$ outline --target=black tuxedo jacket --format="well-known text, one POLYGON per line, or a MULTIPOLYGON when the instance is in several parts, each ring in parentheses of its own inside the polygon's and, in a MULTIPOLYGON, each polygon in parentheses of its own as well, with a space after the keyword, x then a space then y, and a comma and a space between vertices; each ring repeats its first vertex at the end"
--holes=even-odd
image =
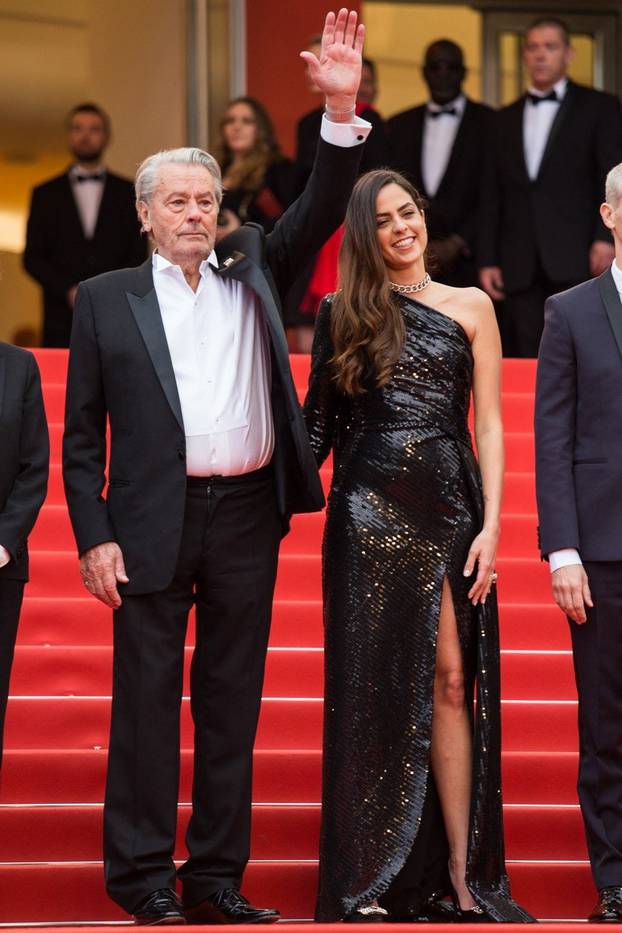
POLYGON ((536 447, 536 481, 542 555, 564 548, 577 548, 583 560, 600 561, 622 560, 622 305, 611 273, 608 269, 603 275, 549 298, 545 306, 545 324, 538 359, 535 419, 536 447))
POLYGON ((142 263, 147 255, 147 243, 141 236, 135 206, 134 186, 130 181, 107 172, 96 227, 91 241, 85 236, 67 172, 35 188, 32 195, 23 266, 42 287, 44 303, 43 346, 69 346, 72 318, 66 296, 69 289, 84 280, 105 272, 142 263))
MULTIPOLYGON (((79 553, 108 540, 116 540, 123 551, 130 583, 122 589, 131 594, 163 590, 173 577, 182 532, 186 486, 185 435, 177 387, 156 295, 150 259, 138 269, 115 271, 88 281, 80 286, 71 339, 63 458, 66 495, 79 553), (110 422, 109 492, 105 500, 106 417, 110 422)), ((291 512, 320 510, 324 501, 316 464, 309 444, 290 369, 287 345, 281 318, 279 296, 285 293, 309 253, 317 250, 342 221, 357 172, 362 147, 342 148, 321 141, 313 173, 302 196, 287 210, 268 237, 258 225, 247 224, 221 241, 216 250, 221 265, 216 274, 243 282, 257 293, 266 318, 272 350, 272 406, 275 430, 274 472, 278 506, 285 521, 291 512)))
POLYGON ((604 198, 605 177, 608 171, 622 160, 622 111, 618 99, 612 95, 568 82, 567 90, 551 129, 537 179, 530 181, 525 164, 523 140, 524 97, 497 113, 485 173, 478 243, 478 266, 501 266, 506 290, 511 293, 529 288, 540 265, 550 281, 564 285, 589 278, 589 248, 594 240, 612 241, 600 218, 598 209, 604 198))
POLYGON ((0 570, 0 579, 28 580, 28 562, 27 539, 33 527, 47 491, 49 460, 49 442, 38 368, 34 356, 29 352, 5 343, 0 343, 0 543, 11 555, 11 561, 0 570))
MULTIPOLYGON (((296 193, 302 192, 313 167, 321 126, 322 118, 325 111, 322 107, 309 112, 300 119, 297 128, 297 135, 295 169, 295 179, 296 193)), ((361 118, 371 123, 372 129, 364 143, 359 170, 359 174, 387 165, 389 161, 389 151, 384 120, 374 108, 367 107, 360 114, 361 118)))
POLYGON ((387 124, 391 155, 391 165, 399 171, 406 174, 429 203, 426 213, 426 222, 431 239, 447 237, 452 234, 459 234, 474 251, 475 245, 482 173, 493 112, 490 107, 467 99, 465 108, 446 170, 434 198, 426 191, 422 173, 422 148, 426 106, 421 105, 393 116, 387 124))

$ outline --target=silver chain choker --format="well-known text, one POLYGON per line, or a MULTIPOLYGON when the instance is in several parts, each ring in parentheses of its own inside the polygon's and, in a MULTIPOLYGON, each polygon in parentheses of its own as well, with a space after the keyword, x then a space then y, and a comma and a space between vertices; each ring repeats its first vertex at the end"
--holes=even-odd
POLYGON ((392 290, 399 294, 410 294, 420 292, 429 286, 431 282, 431 278, 428 272, 423 279, 417 283, 405 285, 401 285, 390 281, 389 284, 392 290))

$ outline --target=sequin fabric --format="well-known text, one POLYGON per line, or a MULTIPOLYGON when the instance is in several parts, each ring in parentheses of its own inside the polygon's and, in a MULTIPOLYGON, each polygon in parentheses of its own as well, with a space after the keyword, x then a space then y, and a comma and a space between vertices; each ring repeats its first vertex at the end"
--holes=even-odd
POLYGON ((433 689, 437 631, 444 576, 451 587, 467 681, 475 691, 473 785, 467 881, 476 901, 498 921, 530 921, 530 917, 510 897, 504 861, 500 764, 500 704, 498 624, 495 596, 475 611, 466 598, 471 582, 461 574, 470 545, 482 523, 482 498, 479 474, 467 426, 473 365, 469 338, 457 322, 424 304, 399 296, 406 323, 405 346, 388 385, 350 400, 339 393, 331 377, 330 296, 323 302, 317 321, 310 380, 304 411, 312 446, 319 464, 333 450, 334 472, 328 503, 323 549, 323 583, 325 639, 325 694, 322 822, 317 920, 334 921, 388 892, 411 852, 420 828, 429 781, 433 689))

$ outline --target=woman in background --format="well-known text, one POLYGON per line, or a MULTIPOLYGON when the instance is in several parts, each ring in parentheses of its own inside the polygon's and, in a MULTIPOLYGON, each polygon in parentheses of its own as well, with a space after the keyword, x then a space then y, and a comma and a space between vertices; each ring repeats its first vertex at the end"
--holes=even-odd
POLYGON ((282 156, 268 112, 260 102, 250 97, 240 97, 230 102, 221 121, 220 164, 223 177, 224 193, 219 220, 218 240, 248 220, 261 224, 266 232, 270 232, 278 219, 294 198, 294 164, 282 156))
POLYGON ((305 418, 319 465, 333 449, 334 470, 324 537, 325 694, 323 803, 317 919, 321 921, 420 920, 439 916, 464 922, 529 922, 532 918, 511 899, 504 861, 501 791, 499 652, 495 565, 503 476, 503 434, 500 410, 501 345, 490 298, 476 288, 456 288, 432 282, 424 264, 427 238, 422 199, 406 179, 394 171, 377 170, 358 179, 346 217, 340 260, 340 290, 324 300, 318 316, 305 418), (467 421, 472 392, 479 466, 473 452, 467 421))

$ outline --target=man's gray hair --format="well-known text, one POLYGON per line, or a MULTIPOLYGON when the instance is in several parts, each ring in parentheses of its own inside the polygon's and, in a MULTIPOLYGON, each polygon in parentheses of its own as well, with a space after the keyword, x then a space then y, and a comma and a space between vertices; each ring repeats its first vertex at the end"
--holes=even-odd
POLYGON ((214 188, 219 205, 222 198, 222 181, 220 168, 214 157, 204 150, 194 147, 184 147, 175 149, 163 150, 148 157, 142 162, 137 171, 135 179, 135 187, 137 206, 141 202, 149 203, 158 184, 160 171, 162 167, 168 164, 197 165, 203 166, 214 178, 214 188))
POLYGON ((616 211, 618 209, 622 195, 622 163, 619 163, 610 170, 606 177, 605 198, 607 204, 616 211))

